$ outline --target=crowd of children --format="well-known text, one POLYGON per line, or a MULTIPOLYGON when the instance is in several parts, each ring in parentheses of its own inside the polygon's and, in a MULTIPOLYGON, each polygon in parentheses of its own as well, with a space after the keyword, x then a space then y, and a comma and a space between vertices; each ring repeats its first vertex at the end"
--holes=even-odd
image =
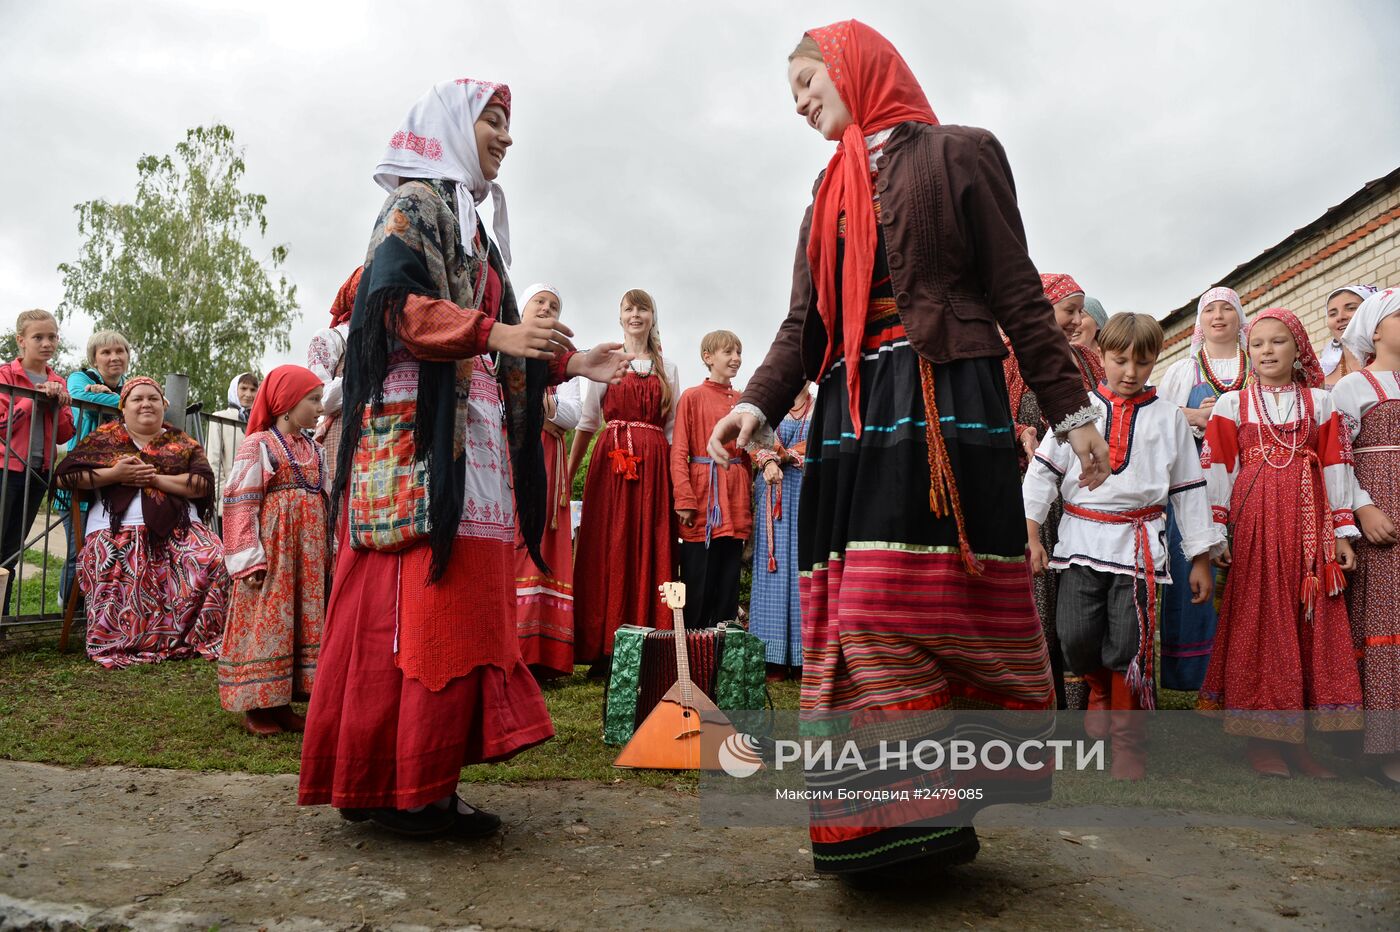
POLYGON ((1161 688, 1198 691, 1197 709, 1221 718, 1226 732, 1246 737, 1246 760, 1260 776, 1337 778, 1308 751, 1308 731, 1365 734, 1355 748, 1380 780, 1400 787, 1400 615, 1393 608, 1400 567, 1395 521, 1400 479, 1400 357, 1400 293, 1351 284, 1329 296, 1329 321, 1342 340, 1331 365, 1353 367, 1328 387, 1324 369, 1296 316, 1282 307, 1259 311, 1246 327, 1240 299, 1230 288, 1213 288, 1200 297, 1190 356, 1172 366, 1155 389, 1150 379, 1164 339, 1158 323, 1143 314, 1117 313, 1095 335, 1105 375, 1090 395, 1110 451, 1110 478, 1093 491, 1082 489, 1069 468, 1071 453, 1049 437, 1035 450, 1024 478, 1024 495, 1033 571, 1057 577, 1055 641, 1066 678, 1086 682, 1086 730, 1111 737, 1113 776, 1122 779, 1144 778, 1145 719, 1130 712, 1155 708, 1158 682, 1153 666, 1161 600, 1161 688))

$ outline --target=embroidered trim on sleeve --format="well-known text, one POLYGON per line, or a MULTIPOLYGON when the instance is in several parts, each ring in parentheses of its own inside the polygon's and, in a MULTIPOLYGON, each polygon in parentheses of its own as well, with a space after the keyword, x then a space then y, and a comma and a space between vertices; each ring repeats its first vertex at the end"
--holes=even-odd
POLYGON ((1094 406, 1089 403, 1067 416, 1055 427, 1053 433, 1057 440, 1062 444, 1066 441, 1068 433, 1077 428, 1086 424, 1093 423, 1097 418, 1097 412, 1094 406))
POLYGON ((759 424, 745 450, 752 454, 764 449, 772 449, 777 439, 775 430, 768 423, 765 415, 757 406, 751 403, 739 403, 734 406, 733 411, 747 413, 753 416, 758 420, 759 424))

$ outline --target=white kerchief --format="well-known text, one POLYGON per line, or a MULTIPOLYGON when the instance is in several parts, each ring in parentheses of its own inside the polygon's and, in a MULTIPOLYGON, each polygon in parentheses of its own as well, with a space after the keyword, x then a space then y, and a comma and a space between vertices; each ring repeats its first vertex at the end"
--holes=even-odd
POLYGON ((1245 338, 1245 317, 1239 296, 1233 289, 1223 286, 1218 286, 1206 291, 1198 301, 1195 325, 1192 336, 1190 352, 1194 357, 1206 340, 1201 323, 1201 318, 1205 307, 1214 302, 1222 300, 1232 305, 1237 313, 1239 325, 1239 343, 1242 349, 1247 346, 1245 338))
POLYGON ((1400 311, 1400 289, 1392 288, 1376 292, 1365 298, 1348 323, 1341 340, 1364 366, 1375 354, 1373 336, 1381 321, 1387 317, 1400 311))
POLYGON ((477 229, 477 207, 489 193, 493 201, 493 232, 506 266, 511 264, 508 217, 503 189, 495 181, 487 181, 482 174, 476 142, 475 124, 490 103, 500 103, 510 115, 510 91, 506 85, 466 78, 438 83, 414 105, 392 137, 374 173, 374 181, 390 193, 410 178, 432 178, 455 182, 457 186, 457 208, 463 243, 469 245, 477 229))
POLYGON ((563 302, 562 297, 555 287, 546 283, 535 283, 522 291, 518 306, 523 314, 525 307, 533 297, 541 293, 549 293, 555 296, 559 304, 561 315, 563 302))

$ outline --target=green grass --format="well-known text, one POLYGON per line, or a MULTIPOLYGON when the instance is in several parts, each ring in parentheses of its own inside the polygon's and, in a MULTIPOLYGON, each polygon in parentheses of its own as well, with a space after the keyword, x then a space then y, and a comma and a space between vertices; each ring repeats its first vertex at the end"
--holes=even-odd
MULTIPOLYGON (((272 774, 297 772, 301 739, 293 734, 255 740, 240 729, 237 717, 218 705, 214 664, 203 661, 172 662, 108 671, 91 662, 79 650, 64 655, 44 645, 0 653, 0 758, 80 767, 110 765, 272 774)), ((1184 712, 1158 716, 1153 723, 1149 779, 1142 785, 1115 783, 1102 774, 1063 772, 1056 776, 1054 805, 1132 806, 1296 821, 1310 825, 1394 825, 1400 797, 1356 775, 1354 765, 1331 756, 1321 740, 1311 742, 1316 756, 1345 776, 1332 784, 1308 779, 1262 780, 1253 775, 1242 758, 1243 739, 1223 734, 1217 721, 1184 712)), ((696 775, 614 769, 611 764, 619 749, 601 743, 602 685, 585 677, 580 674, 545 685, 544 695, 556 728, 556 738, 503 764, 465 768, 463 778, 470 782, 494 783, 557 779, 622 781, 692 793, 697 786, 696 775)), ((772 685, 773 704, 783 711, 797 708, 798 684, 787 682, 772 685)), ((1162 691, 1162 708, 1184 710, 1194 705, 1194 694, 1162 691)))
MULTIPOLYGON (((197 660, 133 666, 123 670, 106 670, 86 658, 81 649, 62 655, 50 646, 12 651, 0 656, 0 758, 82 767, 112 765, 277 774, 299 770, 300 736, 286 734, 254 740, 239 727, 237 715, 223 711, 218 703, 215 664, 197 660)), ((503 764, 465 768, 464 779, 474 782, 503 782, 554 779, 628 780, 652 786, 695 787, 695 776, 614 769, 611 764, 619 749, 603 745, 601 738, 602 684, 580 674, 547 685, 543 690, 556 730, 556 738, 503 764)), ((774 701, 796 708, 797 684, 784 682, 775 689, 774 701)))
POLYGON ((50 553, 47 558, 39 549, 31 548, 25 551, 23 579, 15 578, 10 589, 12 602, 18 594, 17 612, 21 615, 32 615, 61 612, 63 608, 59 595, 59 584, 66 557, 64 553, 50 553))

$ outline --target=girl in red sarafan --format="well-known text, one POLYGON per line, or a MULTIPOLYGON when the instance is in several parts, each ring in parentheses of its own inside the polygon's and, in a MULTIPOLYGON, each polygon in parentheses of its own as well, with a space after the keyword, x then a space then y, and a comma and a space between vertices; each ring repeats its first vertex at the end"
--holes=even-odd
POLYGON ((1314 728, 1333 732, 1361 728, 1361 695, 1344 598, 1345 571, 1356 563, 1349 539, 1358 535, 1351 508, 1352 457, 1349 437, 1323 384, 1322 370, 1299 320, 1287 309, 1273 308, 1258 313, 1246 339, 1253 373, 1244 390, 1224 393, 1213 407, 1202 454, 1214 518, 1233 532, 1230 545, 1217 562, 1231 566, 1211 657, 1197 706, 1202 711, 1223 714, 1225 731, 1248 736, 1247 759, 1260 776, 1290 777, 1290 766, 1306 775, 1329 780, 1337 776, 1308 755, 1305 739, 1309 711, 1314 728))
POLYGON ((570 476, 575 474, 601 421, 606 422, 592 454, 583 497, 584 507, 578 535, 575 571, 575 662, 593 664, 590 675, 604 675, 618 626, 628 624, 671 629, 671 615, 658 596, 658 585, 675 577, 677 524, 672 508, 672 485, 669 461, 678 392, 676 368, 662 359, 655 301, 645 290, 631 289, 623 295, 619 314, 627 353, 634 355, 620 385, 585 384, 582 413, 571 451, 570 476))
POLYGON ((220 703, 226 710, 245 713, 242 727, 257 736, 304 730, 304 720, 289 704, 309 698, 319 655, 331 561, 325 457, 321 446, 302 433, 314 428, 323 411, 321 378, 307 368, 291 365, 275 368, 260 387, 224 493, 225 562, 235 585, 218 663, 220 703))

